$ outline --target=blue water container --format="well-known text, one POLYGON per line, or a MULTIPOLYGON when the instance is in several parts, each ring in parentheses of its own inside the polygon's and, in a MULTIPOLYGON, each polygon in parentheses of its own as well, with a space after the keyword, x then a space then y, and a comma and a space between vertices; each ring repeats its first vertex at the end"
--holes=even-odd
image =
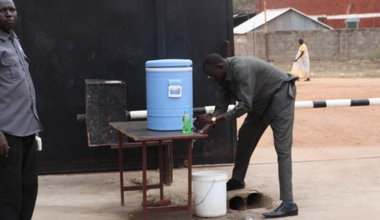
POLYGON ((163 59, 161 60, 153 60, 145 62, 146 70, 147 120, 147 128, 153 130, 169 131, 170 130, 182 130, 182 118, 185 108, 189 108, 190 116, 192 119, 193 105, 192 67, 192 61, 185 59, 163 59))

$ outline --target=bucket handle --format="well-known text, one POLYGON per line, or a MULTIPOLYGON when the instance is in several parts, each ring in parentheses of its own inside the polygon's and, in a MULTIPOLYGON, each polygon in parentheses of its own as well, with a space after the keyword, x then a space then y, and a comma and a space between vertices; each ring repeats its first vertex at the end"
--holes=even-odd
POLYGON ((204 202, 208 195, 211 191, 211 188, 212 190, 214 183, 215 185, 216 180, 214 179, 209 189, 205 195, 201 200, 199 203, 195 204, 194 205, 194 206, 198 206, 204 202))

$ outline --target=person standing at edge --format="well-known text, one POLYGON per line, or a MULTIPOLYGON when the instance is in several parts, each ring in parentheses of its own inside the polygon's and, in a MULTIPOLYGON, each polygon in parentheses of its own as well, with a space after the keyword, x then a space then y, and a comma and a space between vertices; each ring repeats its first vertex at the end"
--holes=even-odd
POLYGON ((310 81, 310 63, 308 50, 306 45, 303 40, 304 39, 299 39, 299 41, 298 41, 300 46, 296 55, 291 72, 293 74, 299 77, 300 78, 304 79, 304 81, 310 81))
POLYGON ((23 51, 13 28, 17 19, 17 12, 13 0, 0 0, 0 220, 31 220, 33 213, 38 189, 38 185, 36 161, 37 148, 36 147, 35 134, 41 132, 42 128, 36 110, 36 101, 34 88, 29 71, 28 62, 26 56, 23 51))
POLYGON ((270 125, 273 131, 274 143, 278 158, 279 183, 280 187, 280 199, 283 201, 279 207, 270 212, 262 213, 265 217, 269 218, 287 216, 298 215, 298 208, 296 204, 293 200, 292 187, 292 161, 291 156, 292 136, 294 117, 294 108, 296 93, 295 81, 297 77, 293 75, 285 73, 264 61, 254 57, 229 57, 225 59, 218 54, 214 53, 207 55, 204 59, 202 68, 206 75, 217 82, 219 86, 218 93, 219 97, 212 115, 205 114, 198 116, 197 121, 206 123, 199 133, 208 133, 215 125, 224 120, 228 120, 238 118, 247 112, 247 116, 238 133, 238 144, 232 177, 227 183, 227 191, 245 188, 245 177, 251 156, 255 148, 266 128, 270 125), (232 111, 227 111, 231 99, 239 102, 232 111))

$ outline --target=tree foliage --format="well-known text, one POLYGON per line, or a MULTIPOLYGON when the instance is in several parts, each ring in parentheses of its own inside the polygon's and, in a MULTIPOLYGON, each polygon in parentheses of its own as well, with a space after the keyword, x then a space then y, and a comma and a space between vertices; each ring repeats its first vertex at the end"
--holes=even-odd
POLYGON ((234 14, 245 13, 250 12, 254 12, 255 10, 255 0, 233 0, 233 10, 234 14))

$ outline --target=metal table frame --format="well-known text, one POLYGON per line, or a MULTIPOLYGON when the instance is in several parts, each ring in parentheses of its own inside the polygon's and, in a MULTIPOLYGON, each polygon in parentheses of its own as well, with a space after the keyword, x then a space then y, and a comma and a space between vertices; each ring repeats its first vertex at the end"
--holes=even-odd
POLYGON ((186 210, 188 211, 188 219, 192 219, 192 150, 194 139, 207 138, 208 134, 202 134, 194 132, 183 134, 182 131, 157 131, 147 130, 146 121, 133 121, 131 122, 111 122, 110 125, 118 131, 119 139, 118 148, 119 146, 119 161, 120 181, 121 201, 122 207, 124 204, 124 192, 134 190, 142 190, 143 196, 143 219, 146 220, 149 213, 186 210), (163 179, 162 175, 163 165, 163 159, 162 146, 165 141, 177 140, 180 139, 187 139, 188 157, 188 201, 187 205, 181 206, 153 207, 147 207, 147 189, 160 188, 160 199, 164 199, 163 190, 163 179), (123 177, 124 167, 123 140, 123 135, 133 139, 135 141, 141 142, 142 152, 142 186, 124 186, 124 181, 123 177), (147 185, 147 146, 156 144, 158 143, 159 149, 159 184, 147 185))

